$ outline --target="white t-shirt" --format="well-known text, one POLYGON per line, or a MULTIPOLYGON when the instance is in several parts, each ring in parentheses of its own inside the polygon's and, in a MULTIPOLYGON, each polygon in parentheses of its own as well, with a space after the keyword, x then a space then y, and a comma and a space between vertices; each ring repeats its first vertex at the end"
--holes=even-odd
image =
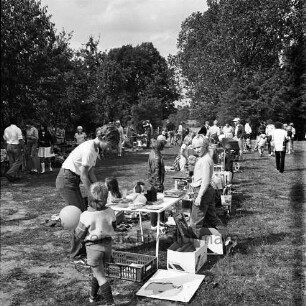
POLYGON ((282 129, 275 129, 272 135, 272 140, 274 143, 275 152, 276 151, 283 151, 284 142, 286 138, 288 132, 282 129))
POLYGON ((11 125, 5 129, 3 138, 7 143, 8 144, 17 144, 15 145, 19 144, 19 140, 23 140, 23 138, 22 134, 21 129, 16 126, 16 125, 13 124, 11 125))
POLYGON ((275 126, 273 124, 269 124, 266 126, 265 133, 267 136, 272 136, 273 133, 275 129, 275 126))
POLYGON ((113 228, 112 223, 116 221, 116 217, 113 209, 108 208, 98 211, 94 210, 90 208, 81 214, 80 218, 80 222, 85 225, 86 228, 88 228, 88 233, 84 240, 94 241, 99 240, 106 237, 112 237, 115 233, 113 228))
POLYGON ((94 140, 88 140, 81 144, 73 150, 67 158, 62 165, 62 168, 67 169, 77 174, 77 175, 81 175, 81 171, 80 170, 81 166, 89 166, 89 168, 91 168, 96 165, 96 160, 98 156, 99 152, 95 149, 94 144, 94 140))

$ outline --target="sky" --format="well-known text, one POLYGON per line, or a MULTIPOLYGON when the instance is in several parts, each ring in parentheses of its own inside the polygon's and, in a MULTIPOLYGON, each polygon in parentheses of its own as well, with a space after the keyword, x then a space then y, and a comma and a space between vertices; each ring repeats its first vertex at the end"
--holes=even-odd
POLYGON ((48 6, 48 14, 52 15, 51 21, 55 24, 55 28, 59 31, 65 30, 68 33, 73 31, 73 37, 70 44, 72 48, 79 49, 82 45, 86 43, 91 35, 97 40, 99 39, 99 49, 102 51, 108 51, 113 48, 117 48, 129 44, 135 46, 144 42, 152 42, 162 56, 166 57, 177 52, 176 45, 182 22, 195 11, 203 12, 207 9, 206 0, 41 0, 42 6, 48 6))

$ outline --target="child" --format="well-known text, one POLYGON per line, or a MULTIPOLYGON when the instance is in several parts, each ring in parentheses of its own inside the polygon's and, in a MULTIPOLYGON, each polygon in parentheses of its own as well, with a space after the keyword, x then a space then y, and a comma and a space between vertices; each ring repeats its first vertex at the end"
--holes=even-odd
POLYGON ((91 196, 88 209, 81 214, 79 224, 75 231, 75 236, 77 240, 84 240, 87 253, 87 264, 91 267, 93 274, 91 282, 91 289, 89 301, 92 303, 98 299, 98 292, 99 288, 102 295, 108 305, 115 305, 110 285, 105 277, 104 267, 104 263, 109 261, 111 257, 112 245, 112 238, 116 224, 116 220, 114 212, 111 208, 105 206, 107 202, 108 191, 104 183, 100 182, 95 182, 90 187, 90 194, 91 196))
POLYGON ((266 134, 262 133, 258 136, 257 143, 257 145, 256 145, 260 154, 260 156, 263 156, 263 154, 265 147, 267 139, 267 138, 266 134))
POLYGON ((108 196, 107 203, 112 203, 112 200, 115 199, 122 198, 122 196, 119 190, 118 182, 116 178, 112 177, 109 177, 105 179, 105 184, 108 189, 108 196))

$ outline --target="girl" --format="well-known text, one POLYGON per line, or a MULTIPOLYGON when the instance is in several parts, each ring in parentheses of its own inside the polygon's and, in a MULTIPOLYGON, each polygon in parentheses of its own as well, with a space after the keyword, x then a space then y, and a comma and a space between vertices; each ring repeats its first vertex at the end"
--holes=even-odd
POLYGON ((213 154, 209 149, 209 141, 204 135, 198 135, 193 138, 192 144, 195 152, 198 156, 194 169, 194 173, 191 187, 193 187, 195 199, 192 205, 192 208, 190 220, 190 225, 198 236, 201 237, 202 233, 201 229, 209 225, 221 230, 224 229, 222 221, 217 217, 215 205, 215 191, 211 184, 214 167, 214 163, 212 158, 213 154))
POLYGON ((266 134, 263 133, 258 136, 256 147, 257 146, 260 156, 263 156, 263 154, 265 147, 267 139, 267 138, 266 134))
POLYGON ((122 196, 119 190, 119 187, 117 179, 113 177, 109 177, 105 179, 105 184, 108 189, 108 196, 107 203, 112 203, 112 200, 115 199, 122 198, 122 196))
POLYGON ((38 157, 40 158, 41 168, 41 173, 45 173, 45 163, 46 161, 49 165, 49 171, 52 172, 53 170, 51 164, 50 158, 54 156, 53 151, 53 140, 52 136, 48 130, 46 125, 41 125, 38 135, 38 147, 39 145, 38 157))
POLYGON ((91 282, 91 288, 89 300, 92 303, 98 300, 98 289, 108 305, 115 305, 110 285, 105 276, 104 263, 110 261, 112 249, 112 237, 115 233, 114 230, 116 226, 116 219, 114 211, 110 208, 105 206, 107 202, 108 191, 104 183, 100 182, 95 182, 90 187, 90 192, 91 198, 88 210, 84 212, 80 215, 80 220, 78 226, 75 231, 75 236, 78 241, 84 240, 87 254, 87 264, 91 267, 93 274, 91 282))

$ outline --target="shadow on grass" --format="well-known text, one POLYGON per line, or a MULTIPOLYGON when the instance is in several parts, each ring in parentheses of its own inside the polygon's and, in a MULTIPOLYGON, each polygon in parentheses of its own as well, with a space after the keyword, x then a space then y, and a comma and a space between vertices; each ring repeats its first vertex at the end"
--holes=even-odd
POLYGON ((300 246, 305 246, 305 241, 304 234, 306 229, 305 226, 305 211, 304 207, 305 201, 305 194, 302 174, 301 177, 301 182, 297 182, 291 187, 290 194, 290 203, 291 209, 293 213, 294 218, 292 220, 294 227, 297 231, 295 237, 295 242, 294 255, 294 259, 293 280, 294 288, 293 299, 295 305, 302 305, 304 296, 303 289, 304 291, 303 285, 304 281, 303 274, 303 269, 305 262, 303 264, 303 247, 297 247, 300 246))
POLYGON ((252 253, 253 252, 252 248, 265 244, 275 244, 283 240, 288 236, 291 234, 282 232, 283 233, 277 233, 264 236, 262 236, 254 238, 249 238, 242 240, 244 241, 239 242, 235 250, 235 253, 246 254, 252 253))

